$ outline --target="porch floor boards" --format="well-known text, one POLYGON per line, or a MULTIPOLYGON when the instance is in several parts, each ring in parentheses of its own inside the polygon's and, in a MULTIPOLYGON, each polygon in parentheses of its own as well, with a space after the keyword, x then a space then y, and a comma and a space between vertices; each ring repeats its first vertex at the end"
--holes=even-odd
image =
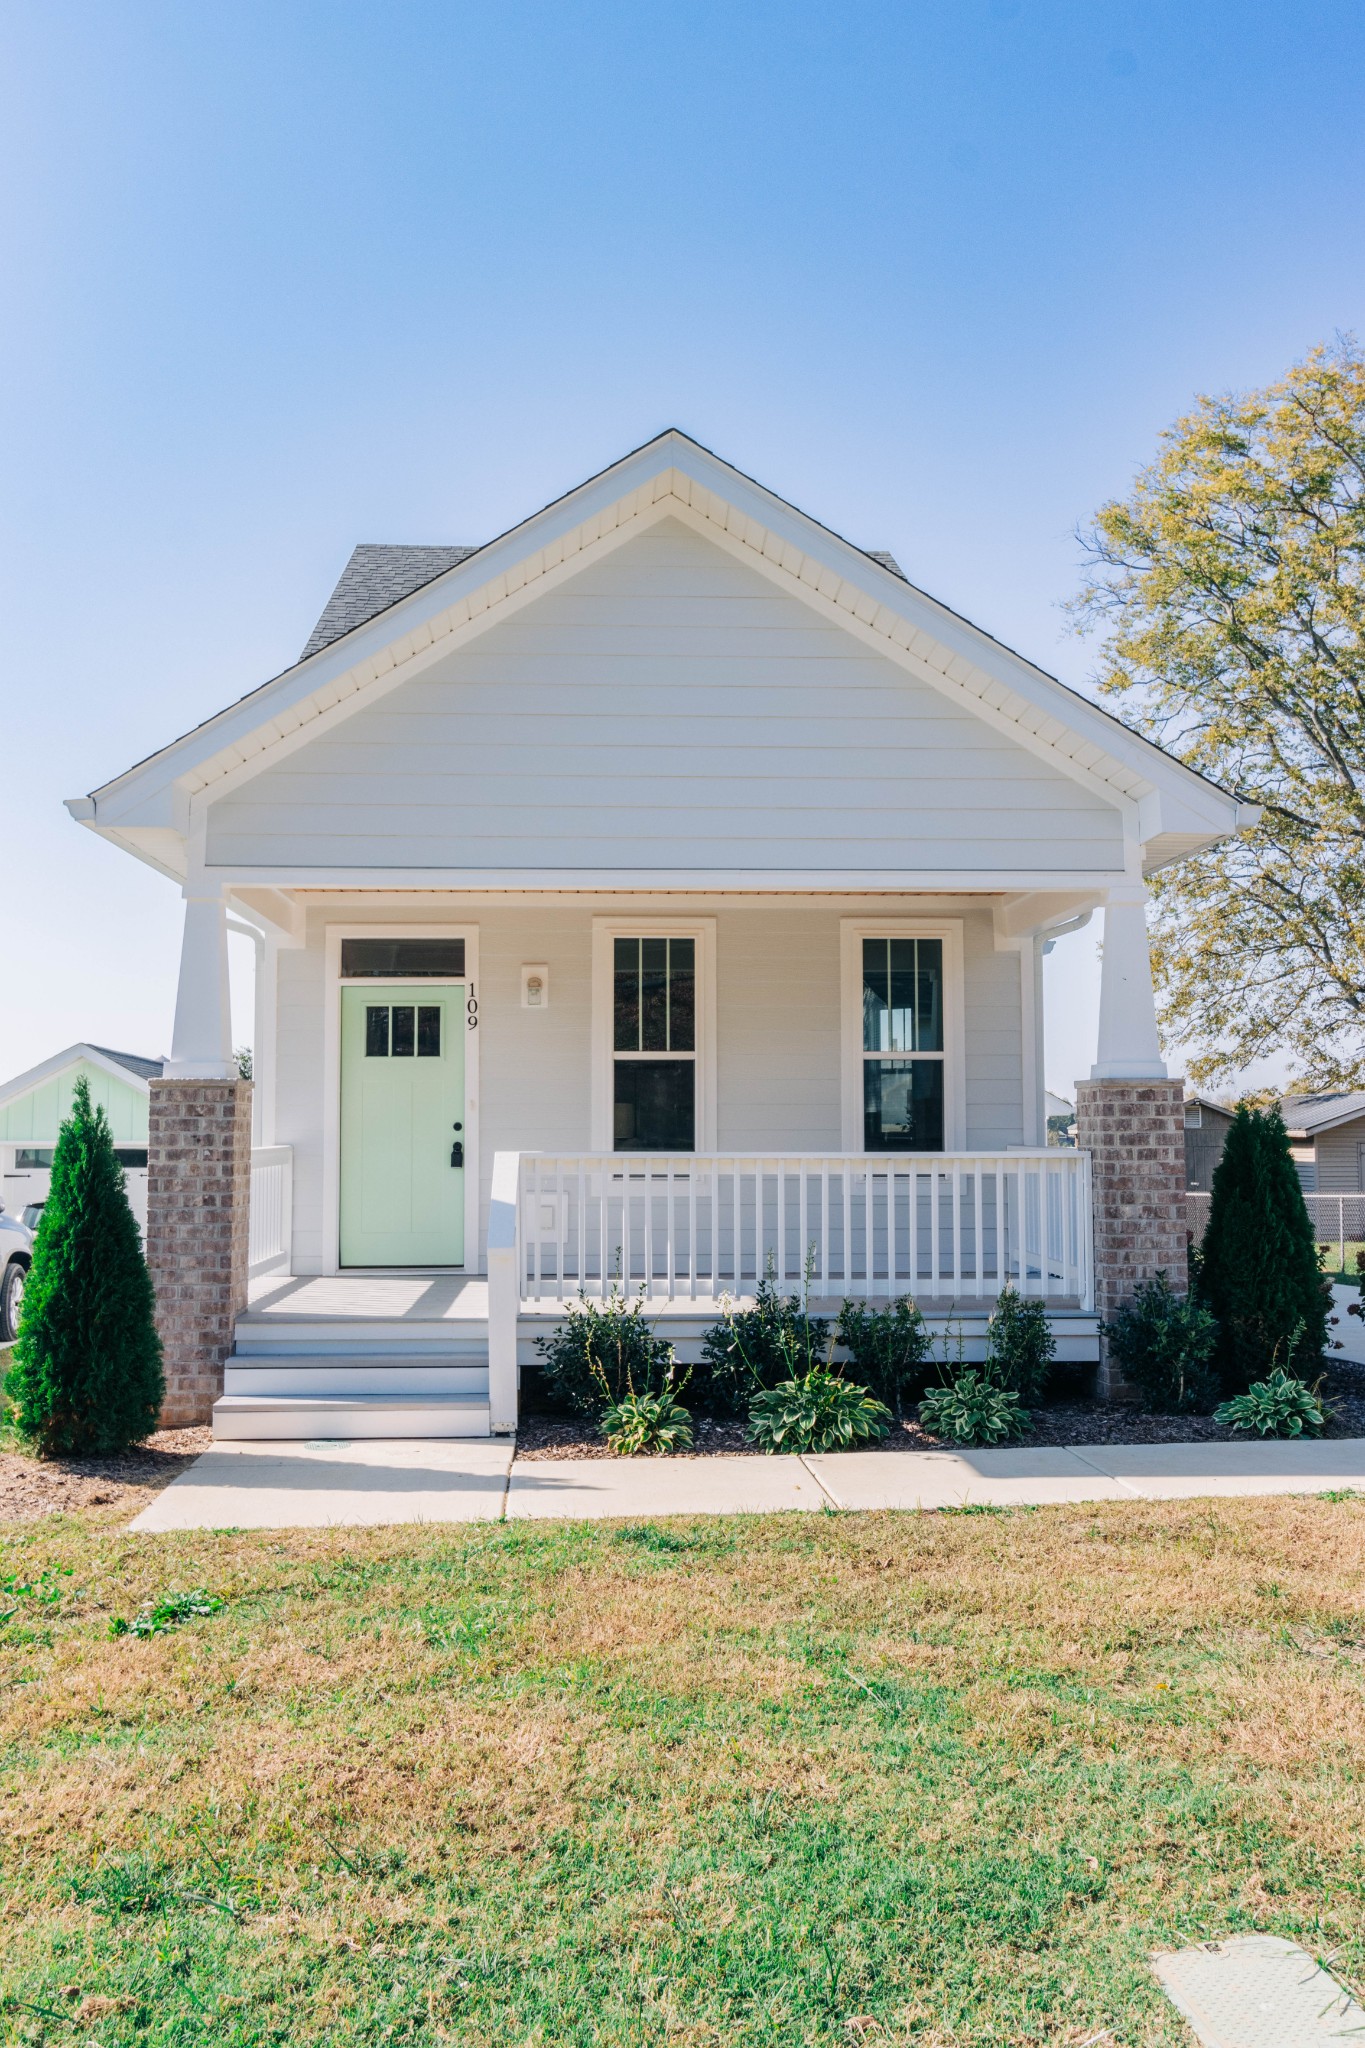
MULTIPOLYGON (((486 1325, 488 1317, 488 1284, 485 1276, 441 1273, 323 1275, 319 1276, 266 1276, 250 1283, 248 1310, 242 1322, 255 1326, 342 1320, 486 1325)), ((914 1296, 923 1314, 932 1321, 989 1317, 995 1303, 992 1296, 914 1296)), ((720 1316, 720 1296, 682 1294, 645 1296, 648 1317, 711 1318, 720 1316)), ((522 1301, 519 1319, 560 1318, 577 1296, 522 1301)), ((838 1312, 844 1296, 826 1298, 810 1296, 811 1314, 832 1319, 838 1312)), ((1053 1296, 1046 1301, 1050 1315, 1083 1314, 1078 1298, 1053 1296)), ((733 1297, 735 1307, 752 1306, 753 1295, 733 1297)))

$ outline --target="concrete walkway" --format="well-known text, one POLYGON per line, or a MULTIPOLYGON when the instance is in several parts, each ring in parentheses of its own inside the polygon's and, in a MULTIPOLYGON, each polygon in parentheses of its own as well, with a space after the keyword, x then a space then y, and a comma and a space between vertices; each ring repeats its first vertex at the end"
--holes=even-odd
POLYGON ((490 1520, 574 1519, 837 1509, 931 1510, 965 1505, 1036 1506, 1073 1502, 1365 1491, 1365 1438, 1319 1442, 1268 1442, 817 1455, 805 1458, 627 1459, 516 1461, 511 1442, 468 1440, 277 1444, 225 1443, 204 1454, 134 1519, 134 1531, 372 1525, 490 1520))

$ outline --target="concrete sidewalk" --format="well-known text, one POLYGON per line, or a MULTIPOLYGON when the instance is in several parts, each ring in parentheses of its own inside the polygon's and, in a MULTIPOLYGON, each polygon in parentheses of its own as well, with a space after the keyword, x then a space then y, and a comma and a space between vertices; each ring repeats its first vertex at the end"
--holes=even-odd
POLYGON ((276 1444, 227 1443, 205 1453, 130 1524, 134 1531, 342 1526, 560 1518, 578 1519, 815 1510, 928 1510, 968 1505, 1043 1506, 1067 1502, 1248 1496, 1365 1489, 1365 1438, 1344 1440, 841 1454, 773 1458, 540 1460, 515 1462, 512 1442, 465 1440, 276 1444))

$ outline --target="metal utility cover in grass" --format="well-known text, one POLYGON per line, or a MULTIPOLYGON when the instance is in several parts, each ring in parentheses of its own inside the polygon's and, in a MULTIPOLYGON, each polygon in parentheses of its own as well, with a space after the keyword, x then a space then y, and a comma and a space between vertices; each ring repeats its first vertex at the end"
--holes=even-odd
POLYGON ((1155 1956, 1154 1967, 1162 1987, 1205 2048, 1321 2048, 1321 2044, 1351 2041, 1359 2048, 1365 2043, 1365 2011, 1303 1948, 1282 1938, 1256 1935, 1155 1956))

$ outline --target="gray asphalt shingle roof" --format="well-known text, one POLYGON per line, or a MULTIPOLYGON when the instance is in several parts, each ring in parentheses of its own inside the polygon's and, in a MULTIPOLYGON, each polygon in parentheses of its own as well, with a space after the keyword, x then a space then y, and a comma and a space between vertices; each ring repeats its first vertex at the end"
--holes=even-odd
POLYGON ((160 1077, 163 1071, 163 1060, 119 1051, 90 1043, 93 1050, 112 1060, 140 1078, 147 1079, 160 1077))
POLYGON ((306 659, 405 598, 478 550, 469 546, 357 544, 299 658, 306 659))
POLYGON ((1318 1128, 1365 1114, 1365 1092, 1339 1090, 1284 1097, 1281 1104, 1282 1115, 1287 1126, 1310 1134, 1318 1128))

